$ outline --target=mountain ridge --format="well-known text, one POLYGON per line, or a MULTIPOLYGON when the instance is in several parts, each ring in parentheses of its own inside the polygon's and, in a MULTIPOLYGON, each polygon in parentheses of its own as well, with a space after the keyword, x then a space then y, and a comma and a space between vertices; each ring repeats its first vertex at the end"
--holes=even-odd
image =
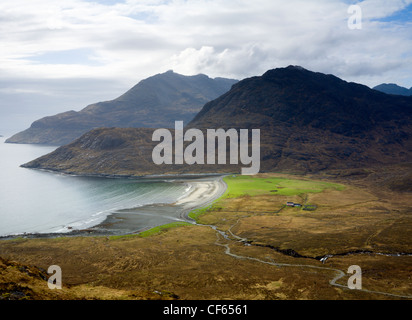
POLYGON ((379 91, 389 94, 399 95, 408 96, 412 96, 412 87, 409 89, 405 87, 403 87, 393 83, 384 83, 374 87, 373 89, 379 91))
POLYGON ((160 128, 173 126, 171 119, 178 118, 189 122, 203 106, 207 102, 219 96, 230 89, 237 80, 232 79, 218 78, 213 79, 203 74, 191 76, 180 75, 171 70, 164 73, 158 74, 143 80, 114 100, 100 102, 89 105, 79 111, 68 111, 34 121, 30 128, 18 133, 7 139, 5 143, 24 143, 58 145, 64 145, 74 140, 91 129, 102 127, 145 127, 160 128))
MULTIPOLYGON (((272 69, 260 76, 251 77, 234 84, 230 90, 219 97, 205 104, 203 108, 192 121, 186 124, 186 129, 197 128, 204 132, 208 129, 261 129, 261 172, 274 171, 309 173, 336 170, 353 170, 360 168, 377 167, 412 162, 412 97, 388 95, 363 85, 344 81, 335 76, 314 72, 294 66, 284 68, 272 69)), ((233 165, 155 166, 151 158, 151 152, 157 143, 150 140, 153 130, 127 130, 114 129, 93 130, 71 144, 63 147, 50 154, 26 164, 25 167, 46 169, 79 174, 117 174, 135 176, 155 174, 176 174, 230 172, 238 172, 239 166, 233 165), (114 142, 112 149, 106 141, 121 141, 120 145, 114 142), (90 145, 99 146, 105 145, 109 147, 93 149, 90 145)))

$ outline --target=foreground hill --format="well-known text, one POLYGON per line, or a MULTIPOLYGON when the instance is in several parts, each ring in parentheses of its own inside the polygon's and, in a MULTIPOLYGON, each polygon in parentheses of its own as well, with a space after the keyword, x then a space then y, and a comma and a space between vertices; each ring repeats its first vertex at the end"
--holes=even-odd
MULTIPOLYGON (((249 78, 235 84, 229 92, 206 104, 198 115, 185 128, 213 129, 217 128, 260 129, 261 139, 261 171, 313 172, 374 167, 412 162, 412 97, 388 95, 359 84, 346 82, 332 75, 312 72, 299 67, 291 66, 268 71, 262 76, 249 78)), ((94 129, 71 144, 60 148, 50 154, 28 163, 25 167, 46 169, 79 174, 94 174, 109 175, 114 174, 138 176, 148 174, 214 172, 237 172, 240 166, 178 165, 154 166, 151 156, 153 148, 158 142, 151 142, 153 129, 94 129)))
POLYGON ((142 81, 121 96, 111 101, 101 102, 90 105, 78 112, 70 111, 37 120, 27 129, 6 140, 7 143, 22 143, 60 145, 67 144, 93 128, 104 127, 134 127, 165 128, 173 126, 175 120, 190 121, 201 109, 205 103, 216 98, 229 90, 237 80, 220 78, 212 79, 205 75, 185 76, 169 71, 165 73, 156 75, 142 81))

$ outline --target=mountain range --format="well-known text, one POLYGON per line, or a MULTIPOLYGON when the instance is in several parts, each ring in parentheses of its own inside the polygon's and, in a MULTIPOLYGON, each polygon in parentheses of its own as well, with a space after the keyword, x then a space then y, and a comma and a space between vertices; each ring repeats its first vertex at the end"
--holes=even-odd
POLYGON ((10 137, 5 143, 23 143, 34 144, 63 145, 71 142, 91 129, 102 127, 116 127, 125 128, 129 127, 168 128, 174 126, 174 118, 189 122, 199 112, 205 103, 216 98, 230 89, 237 80, 221 78, 212 79, 205 75, 201 74, 194 76, 184 76, 171 71, 163 73, 153 76, 141 81, 135 86, 119 97, 114 100, 92 104, 78 112, 70 111, 43 118, 32 123, 31 127, 10 137))
MULTIPOLYGON (((274 171, 305 173, 339 170, 355 170, 359 168, 378 168, 384 166, 412 162, 412 97, 389 95, 360 84, 347 82, 333 75, 315 72, 296 66, 268 70, 261 76, 250 77, 234 84, 230 90, 219 97, 205 104, 203 108, 185 128, 210 129, 260 129, 261 138, 261 172, 274 171)), ((49 154, 27 163, 23 167, 43 169, 76 174, 136 176, 155 174, 176 174, 230 172, 239 172, 239 165, 154 165, 151 152, 158 142, 152 142, 153 129, 137 128, 101 128, 90 131, 70 144, 61 147, 49 154)))
POLYGON ((399 95, 408 96, 412 96, 412 87, 409 89, 397 85, 392 83, 384 83, 373 88, 373 89, 389 94, 399 95))

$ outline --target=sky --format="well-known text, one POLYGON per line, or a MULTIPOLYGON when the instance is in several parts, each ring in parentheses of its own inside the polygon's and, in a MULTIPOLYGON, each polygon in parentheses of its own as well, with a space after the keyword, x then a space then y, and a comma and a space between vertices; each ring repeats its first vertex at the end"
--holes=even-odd
POLYGON ((38 118, 70 110, 80 110, 92 103, 114 99, 147 77, 170 70, 186 75, 205 74, 211 77, 223 77, 239 79, 262 75, 266 70, 293 65, 298 65, 310 70, 335 75, 345 80, 361 83, 372 87, 382 83, 394 83, 408 88, 412 86, 412 0, 370 0, 358 1, 336 0, 106 0, 1 0, 0 5, 0 134, 11 134, 26 128, 38 118), (353 20, 354 11, 347 10, 352 4, 361 10, 361 28, 351 28, 347 21, 358 23, 360 19, 353 20))

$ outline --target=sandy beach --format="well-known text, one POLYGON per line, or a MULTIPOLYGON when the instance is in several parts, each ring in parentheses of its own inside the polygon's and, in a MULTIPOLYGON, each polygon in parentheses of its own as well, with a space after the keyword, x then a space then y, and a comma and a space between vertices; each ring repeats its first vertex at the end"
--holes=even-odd
POLYGON ((114 235, 138 233, 155 227, 177 221, 195 223, 193 219, 189 218, 188 214, 194 209, 208 205, 223 195, 227 187, 221 176, 209 176, 207 177, 188 179, 175 179, 175 180, 189 185, 190 189, 183 197, 173 204, 160 204, 148 205, 132 209, 122 210, 109 215, 103 222, 96 226, 79 232, 91 234, 103 234, 114 235))
POLYGON ((174 203, 170 204, 162 204, 160 203, 122 210, 114 212, 107 216, 105 220, 98 225, 85 229, 75 229, 69 232, 59 233, 28 233, 24 235, 0 237, 0 239, 10 239, 18 237, 31 238, 50 238, 74 236, 102 236, 119 235, 136 234, 149 229, 174 222, 181 222, 196 223, 193 219, 189 218, 188 214, 193 210, 210 204, 224 194, 227 188, 226 184, 223 180, 223 176, 215 175, 209 175, 205 176, 195 176, 175 177, 167 176, 163 178, 171 181, 186 184, 189 188, 188 192, 174 203))

